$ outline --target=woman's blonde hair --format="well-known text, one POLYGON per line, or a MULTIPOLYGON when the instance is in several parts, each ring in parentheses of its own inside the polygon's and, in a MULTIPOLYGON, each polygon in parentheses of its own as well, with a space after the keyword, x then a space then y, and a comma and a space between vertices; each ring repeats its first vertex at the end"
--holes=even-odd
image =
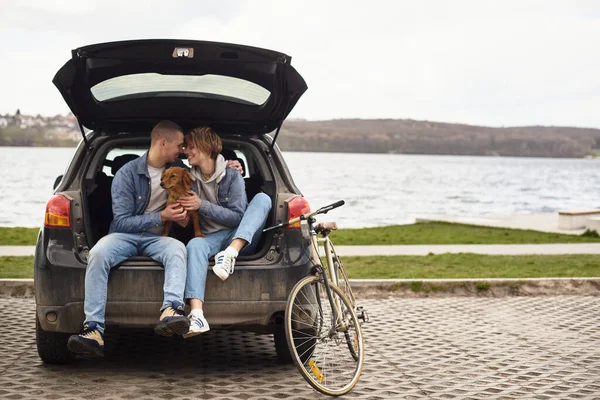
POLYGON ((204 153, 209 154, 210 158, 216 159, 222 150, 222 142, 219 136, 214 131, 212 128, 206 126, 195 128, 189 131, 186 136, 187 143, 192 145, 204 153))

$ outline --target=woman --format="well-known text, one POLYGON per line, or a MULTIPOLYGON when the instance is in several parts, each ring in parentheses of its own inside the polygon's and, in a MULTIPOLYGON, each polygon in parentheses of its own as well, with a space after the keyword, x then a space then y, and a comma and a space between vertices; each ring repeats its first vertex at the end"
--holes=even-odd
POLYGON ((195 180, 194 191, 190 191, 188 196, 180 198, 179 203, 189 212, 199 212, 201 232, 207 235, 203 238, 194 238, 187 244, 187 275, 185 297, 189 302, 191 307, 189 332, 183 335, 187 338, 208 331, 210 327, 203 314, 203 306, 209 257, 216 256, 213 271, 221 280, 225 280, 233 271, 236 258, 240 252, 250 254, 254 251, 271 207, 271 199, 264 193, 257 194, 249 205, 247 201, 244 181, 241 174, 233 168, 227 168, 227 163, 221 154, 222 144, 220 137, 209 127, 200 127, 192 130, 187 134, 185 151, 191 168, 191 173, 195 180))

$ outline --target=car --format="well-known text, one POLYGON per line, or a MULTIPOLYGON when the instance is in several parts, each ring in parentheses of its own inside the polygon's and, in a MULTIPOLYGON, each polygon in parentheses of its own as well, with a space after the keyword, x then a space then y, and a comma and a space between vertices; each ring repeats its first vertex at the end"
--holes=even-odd
MULTIPOLYGON (((265 226, 277 224, 309 211, 310 207, 295 184, 276 142, 281 125, 307 88, 305 81, 291 64, 291 57, 280 52, 235 44, 187 40, 134 40, 90 45, 73 50, 70 58, 52 79, 81 126, 82 138, 64 174, 56 178, 53 192, 47 204, 44 223, 39 233, 35 251, 34 272, 36 311, 36 339, 39 356, 45 363, 66 363, 75 357, 67 348, 68 335, 80 332, 84 319, 84 281, 89 251, 108 231, 112 216, 110 187, 115 173, 127 162, 143 154, 149 148, 151 128, 161 120, 172 120, 186 130, 203 125, 211 126, 221 137, 226 159, 236 159, 243 164, 248 201, 259 191, 268 194, 274 204, 265 226)), ((205 312, 212 329, 234 329, 274 335, 275 353, 283 360, 290 359, 283 328, 284 311, 288 294, 296 282, 308 274, 311 268, 309 238, 304 226, 297 225, 262 234, 256 254, 237 258, 235 273, 224 283, 212 273, 208 275, 205 312)), ((164 268, 161 264, 147 257, 131 257, 112 270, 109 278, 106 317, 107 327, 131 328, 152 327, 156 324, 163 297, 164 268)), ((186 241, 186 233, 180 230, 180 240, 186 241)))

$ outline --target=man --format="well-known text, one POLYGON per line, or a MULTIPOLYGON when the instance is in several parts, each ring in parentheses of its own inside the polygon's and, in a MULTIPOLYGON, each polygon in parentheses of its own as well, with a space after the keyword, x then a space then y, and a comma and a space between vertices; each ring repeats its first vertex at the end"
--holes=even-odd
POLYGON ((115 175, 111 188, 112 198, 113 218, 108 235, 102 238, 90 251, 85 279, 85 296, 84 305, 85 319, 83 332, 78 335, 72 335, 68 341, 68 349, 81 355, 103 356, 104 350, 103 336, 105 327, 105 314, 108 278, 110 270, 129 257, 141 255, 150 257, 163 264, 165 270, 164 289, 164 298, 158 323, 155 328, 155 332, 164 336, 187 333, 189 326, 189 320, 183 313, 184 304, 183 299, 186 277, 186 249, 184 244, 174 238, 161 236, 164 222, 169 221, 180 223, 186 220, 187 212, 181 205, 173 204, 166 207, 167 193, 160 185, 161 174, 167 164, 175 162, 184 145, 184 136, 180 127, 171 121, 161 121, 151 131, 151 143, 149 151, 142 156, 124 165, 115 175))

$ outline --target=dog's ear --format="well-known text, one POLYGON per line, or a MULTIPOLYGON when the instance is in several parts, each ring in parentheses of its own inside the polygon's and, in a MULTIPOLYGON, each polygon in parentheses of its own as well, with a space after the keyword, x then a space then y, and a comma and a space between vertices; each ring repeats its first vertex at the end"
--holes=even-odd
POLYGON ((186 170, 185 169, 183 178, 186 188, 191 188, 192 186, 193 178, 190 172, 186 170))

